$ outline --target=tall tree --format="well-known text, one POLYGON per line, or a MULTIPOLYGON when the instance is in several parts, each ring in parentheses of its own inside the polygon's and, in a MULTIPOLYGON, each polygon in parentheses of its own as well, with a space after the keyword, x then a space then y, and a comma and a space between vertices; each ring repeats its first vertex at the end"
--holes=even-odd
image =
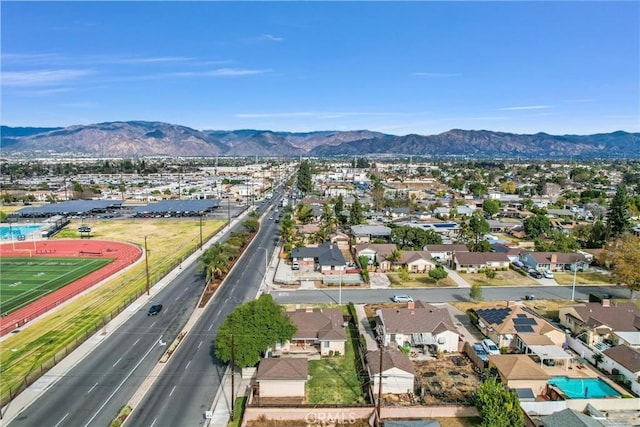
POLYGON ((629 234, 625 234, 621 238, 617 239, 610 244, 605 254, 607 261, 612 265, 613 271, 613 275, 619 282, 630 290, 630 298, 633 298, 633 291, 640 291, 640 238, 629 234))
POLYGON ((379 178, 374 175, 372 175, 373 186, 371 192, 374 210, 383 210, 385 202, 384 199, 384 188, 379 178))
POLYGON ((474 243, 473 248, 474 252, 478 250, 480 241, 486 233, 490 230, 488 222, 485 220, 480 211, 476 211, 469 220, 469 228, 473 234, 474 243))
POLYGON ((525 424, 524 415, 520 406, 518 397, 514 392, 505 388, 502 384, 491 378, 483 382, 478 389, 476 393, 476 406, 481 419, 482 419, 480 426, 485 427, 523 427, 525 424))
POLYGON ((546 215, 542 214, 536 214, 536 215, 528 217, 523 220, 523 227, 526 235, 531 238, 537 238, 549 232, 551 228, 551 224, 549 219, 546 215))
POLYGON ((278 342, 284 342, 292 338, 296 330, 295 326, 284 312, 283 308, 274 301, 270 294, 263 294, 258 298, 235 308, 227 317, 220 327, 214 342, 216 356, 224 363, 231 361, 233 335, 233 342, 234 363, 242 368, 255 366, 266 351, 278 342))
POLYGON ((313 187, 312 180, 312 172, 310 162, 307 160, 303 160, 300 165, 298 172, 297 187, 299 191, 305 195, 312 191, 313 187))
POLYGON ((621 184, 618 187, 616 192, 609 205, 607 216, 607 224, 608 234, 610 238, 615 238, 623 234, 623 233, 631 228, 631 224, 629 216, 629 197, 625 186, 621 184))
POLYGON ((350 224, 354 225, 358 225, 363 223, 364 219, 362 206, 357 196, 356 195, 354 201, 351 206, 350 211, 350 224))
POLYGON ((499 200, 493 199, 485 199, 483 203, 483 210, 491 216, 493 216, 499 212, 500 210, 501 204, 499 200))

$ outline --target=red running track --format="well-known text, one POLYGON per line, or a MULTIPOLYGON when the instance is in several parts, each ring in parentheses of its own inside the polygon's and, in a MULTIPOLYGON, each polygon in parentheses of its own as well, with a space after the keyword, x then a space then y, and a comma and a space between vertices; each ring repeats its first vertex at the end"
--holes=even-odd
POLYGON ((0 318, 0 337, 34 319, 118 272, 132 264, 142 256, 142 249, 131 244, 121 242, 97 240, 45 240, 32 242, 21 242, 13 244, 0 244, 0 257, 71 257, 116 258, 113 262, 64 287, 57 290, 5 316, 0 318))

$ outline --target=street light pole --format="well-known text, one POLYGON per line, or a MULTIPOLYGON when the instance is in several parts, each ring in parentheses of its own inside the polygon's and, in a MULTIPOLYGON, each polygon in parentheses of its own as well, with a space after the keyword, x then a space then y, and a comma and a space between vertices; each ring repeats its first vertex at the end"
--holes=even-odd
POLYGON ((577 267, 577 263, 574 263, 573 267, 573 271, 574 275, 573 276, 573 281, 571 299, 573 301, 575 301, 575 293, 576 279, 577 267))
POLYGON ((339 285, 339 303, 340 307, 342 304, 341 302, 342 298, 342 294, 341 290, 342 284, 342 270, 340 270, 339 285))

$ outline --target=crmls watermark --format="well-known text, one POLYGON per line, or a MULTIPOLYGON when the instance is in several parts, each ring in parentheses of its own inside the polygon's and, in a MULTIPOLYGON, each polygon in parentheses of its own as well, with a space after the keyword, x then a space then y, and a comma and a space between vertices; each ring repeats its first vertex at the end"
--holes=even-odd
POLYGON ((340 412, 336 413, 324 412, 311 412, 306 414, 304 418, 305 422, 309 425, 317 425, 340 424, 344 425, 356 423, 356 417, 354 413, 344 413, 340 412))

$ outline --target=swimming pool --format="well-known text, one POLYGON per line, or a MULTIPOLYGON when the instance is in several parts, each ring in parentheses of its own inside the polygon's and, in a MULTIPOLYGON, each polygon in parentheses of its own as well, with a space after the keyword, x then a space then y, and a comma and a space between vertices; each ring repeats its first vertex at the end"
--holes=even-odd
POLYGON ((620 397, 622 395, 599 378, 581 378, 555 377, 549 380, 548 384, 553 385, 559 389, 568 397, 573 399, 590 398, 620 397))
POLYGON ((16 225, 18 224, 0 224, 0 239, 7 240, 13 238, 17 239, 21 235, 25 236, 29 236, 29 235, 42 227, 42 225, 40 224, 16 225))

